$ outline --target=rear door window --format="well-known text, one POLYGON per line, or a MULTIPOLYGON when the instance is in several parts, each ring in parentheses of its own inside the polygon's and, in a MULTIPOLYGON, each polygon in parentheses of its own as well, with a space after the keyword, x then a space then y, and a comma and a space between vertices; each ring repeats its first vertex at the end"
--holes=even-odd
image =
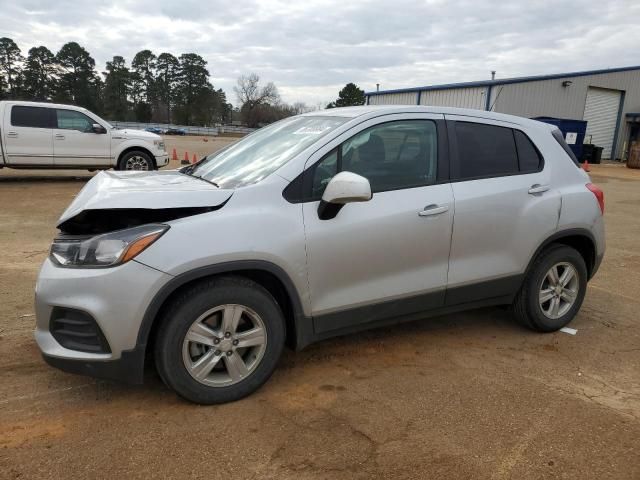
POLYGON ((508 175, 519 173, 518 158, 512 129, 491 125, 467 122, 455 122, 459 165, 459 179, 468 179, 508 175))
POLYGON ((22 106, 16 105, 11 108, 11 125, 17 127, 40 128, 51 128, 50 115, 51 109, 40 107, 22 106))

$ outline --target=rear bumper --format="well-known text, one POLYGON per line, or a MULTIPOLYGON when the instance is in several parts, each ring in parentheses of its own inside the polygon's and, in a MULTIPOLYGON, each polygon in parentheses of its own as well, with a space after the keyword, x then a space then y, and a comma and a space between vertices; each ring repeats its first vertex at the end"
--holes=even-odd
POLYGON ((44 353, 42 355, 45 362, 51 366, 66 372, 75 374, 86 375, 97 378, 113 380, 130 384, 143 384, 145 345, 139 345, 135 349, 127 351, 123 351, 119 359, 102 361, 94 360, 84 360, 51 356, 44 353))
POLYGON ((600 266, 604 256, 604 252, 600 252, 602 253, 597 254, 594 263, 593 268, 589 277, 589 280, 594 277, 598 270, 600 266))

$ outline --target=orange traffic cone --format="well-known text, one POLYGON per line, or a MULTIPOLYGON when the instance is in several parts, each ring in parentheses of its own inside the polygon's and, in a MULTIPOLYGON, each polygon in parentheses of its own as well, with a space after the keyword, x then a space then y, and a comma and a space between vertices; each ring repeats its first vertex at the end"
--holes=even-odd
POLYGON ((190 164, 189 159, 188 152, 185 151, 184 158, 181 162, 181 164, 185 165, 189 165, 190 164))
POLYGON ((589 172, 590 172, 590 170, 588 160, 585 160, 583 163, 582 167, 584 171, 589 172))
POLYGON ((192 162, 193 164, 197 163, 197 158, 195 153, 194 153, 192 158, 192 162))
POLYGON ((172 159, 173 161, 177 161, 178 159, 177 153, 175 148, 174 147, 172 154, 172 159))

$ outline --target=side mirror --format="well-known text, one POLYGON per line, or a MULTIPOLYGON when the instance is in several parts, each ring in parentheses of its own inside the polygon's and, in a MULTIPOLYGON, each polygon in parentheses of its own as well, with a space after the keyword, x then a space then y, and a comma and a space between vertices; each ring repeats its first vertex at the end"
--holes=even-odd
POLYGON ((343 171, 334 176, 327 185, 318 208, 318 214, 320 219, 325 220, 334 218, 343 206, 348 203, 369 201, 372 197, 371 187, 369 182, 366 178, 351 172, 343 171))
POLYGON ((107 133, 107 132, 106 128, 101 125, 97 123, 93 123, 91 131, 94 133, 99 134, 103 134, 107 133))

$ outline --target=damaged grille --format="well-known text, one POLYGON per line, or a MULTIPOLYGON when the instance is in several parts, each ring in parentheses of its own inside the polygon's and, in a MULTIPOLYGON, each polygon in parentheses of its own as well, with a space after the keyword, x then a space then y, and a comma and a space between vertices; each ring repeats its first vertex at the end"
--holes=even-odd
POLYGON ((94 318, 86 312, 74 309, 55 307, 52 312, 50 323, 50 330, 54 338, 65 348, 73 350, 91 353, 110 353, 111 350, 105 337, 94 318))

